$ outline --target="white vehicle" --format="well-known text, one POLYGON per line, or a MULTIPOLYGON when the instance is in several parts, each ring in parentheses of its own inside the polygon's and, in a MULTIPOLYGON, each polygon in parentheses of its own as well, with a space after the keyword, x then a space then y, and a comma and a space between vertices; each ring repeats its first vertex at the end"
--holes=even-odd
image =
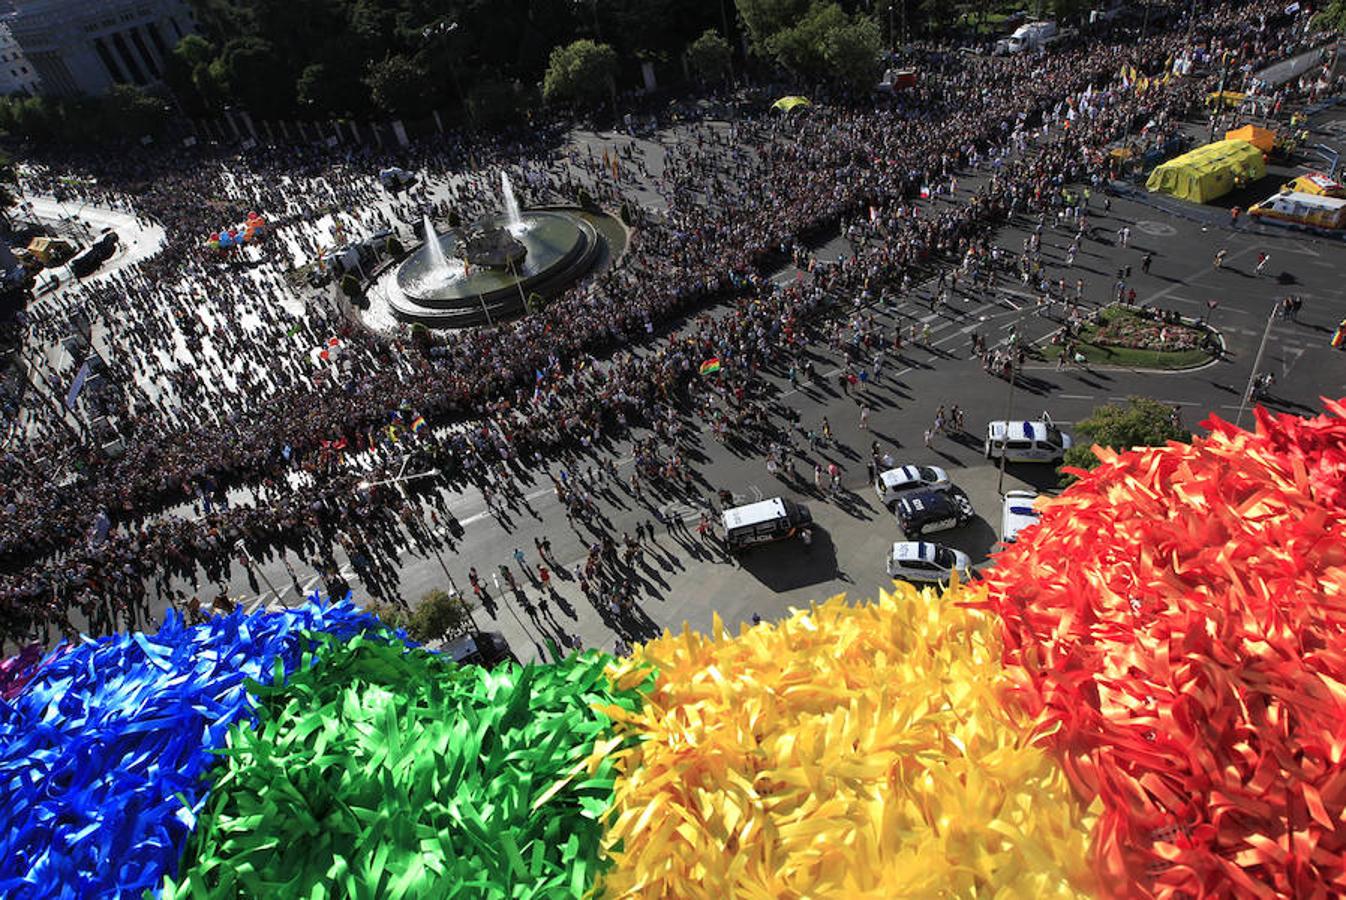
POLYGON ((941 544, 921 541, 894 542, 886 566, 887 574, 891 577, 915 583, 931 583, 948 584, 952 572, 957 571, 960 579, 965 581, 971 578, 971 562, 967 554, 941 544))
POLYGON ((999 459, 1003 453, 1007 462, 1030 462, 1058 464, 1063 460, 1066 451, 1073 446, 1072 438, 1060 430, 1049 420, 1040 419, 1036 421, 1016 420, 1008 423, 999 420, 988 423, 983 455, 988 459, 999 459))
POLYGON ((1032 490, 1009 490, 1004 496, 1002 516, 1002 541, 1006 543, 1014 543, 1020 531, 1039 522, 1040 512, 1034 507, 1038 494, 1032 490))
POLYGON ((417 177, 412 173, 399 167, 390 167, 382 170, 378 173, 379 180, 384 188, 389 191, 395 193, 413 184, 417 177))
POLYGON ((1039 21, 1025 24, 1016 29, 1011 35, 997 41, 994 51, 996 55, 1015 55, 1026 50, 1035 50, 1045 46, 1059 37, 1059 32, 1056 23, 1047 21, 1039 21))
POLYGON ((777 497, 741 506, 726 509, 722 516, 726 545, 732 550, 741 550, 755 545, 788 538, 807 530, 812 524, 811 515, 807 507, 783 498, 777 497))
POLYGON ((934 466, 905 465, 884 471, 876 476, 874 486, 877 495, 881 502, 892 509, 902 494, 915 490, 926 488, 941 490, 947 489, 951 484, 950 478, 944 469, 934 466))

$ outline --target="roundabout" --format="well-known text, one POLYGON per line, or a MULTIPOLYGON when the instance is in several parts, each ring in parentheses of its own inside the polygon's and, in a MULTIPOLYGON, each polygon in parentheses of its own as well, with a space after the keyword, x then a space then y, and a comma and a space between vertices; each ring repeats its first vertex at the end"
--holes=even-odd
POLYGON ((1077 351, 1089 364, 1146 369, 1181 371, 1205 365, 1218 355, 1219 334, 1209 327, 1163 311, 1112 307, 1100 311, 1097 320, 1082 327, 1077 338, 1077 351))

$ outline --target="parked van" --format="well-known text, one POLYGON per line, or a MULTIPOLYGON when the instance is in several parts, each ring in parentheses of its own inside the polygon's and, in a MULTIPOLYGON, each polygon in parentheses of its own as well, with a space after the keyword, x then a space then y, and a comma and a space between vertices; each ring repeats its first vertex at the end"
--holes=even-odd
POLYGON ((1035 491, 1019 489, 1008 491, 1005 495, 1003 501, 1001 540, 1006 543, 1014 543, 1020 531, 1038 522, 1041 515, 1034 506, 1038 495, 1035 491))
POLYGON ((778 497, 724 510, 722 520, 726 545, 731 550, 741 550, 755 545, 793 537, 809 527, 812 523, 810 511, 805 506, 783 498, 778 497))
POLYGON ((1346 229, 1346 199, 1322 196, 1299 192, 1287 192, 1275 195, 1249 208, 1249 214, 1272 224, 1285 224, 1332 230, 1346 229))
POLYGON ((1033 462, 1059 464, 1073 444, 1071 437, 1046 420, 1029 421, 1017 420, 1007 423, 1003 421, 991 421, 987 427, 987 435, 984 445, 984 454, 987 459, 999 459, 1003 453, 1007 462, 1033 462))

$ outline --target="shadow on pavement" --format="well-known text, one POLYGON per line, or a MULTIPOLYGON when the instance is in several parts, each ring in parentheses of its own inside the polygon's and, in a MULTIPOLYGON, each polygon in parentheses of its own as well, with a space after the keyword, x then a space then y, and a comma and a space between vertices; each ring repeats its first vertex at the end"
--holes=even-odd
POLYGON ((765 545, 742 552, 737 558, 740 565, 766 587, 777 594, 840 577, 835 546, 828 532, 815 524, 812 530, 812 544, 806 547, 798 537, 765 545))
POLYGON ((967 553, 974 566, 984 561, 999 540, 998 533, 986 518, 979 515, 971 523, 955 531, 947 532, 932 536, 937 541, 967 553))
POLYGON ((1053 465, 1026 463, 1007 463, 1005 467, 1005 473, 1030 485, 1039 492, 1054 492, 1060 487, 1060 479, 1057 473, 1057 467, 1053 465))

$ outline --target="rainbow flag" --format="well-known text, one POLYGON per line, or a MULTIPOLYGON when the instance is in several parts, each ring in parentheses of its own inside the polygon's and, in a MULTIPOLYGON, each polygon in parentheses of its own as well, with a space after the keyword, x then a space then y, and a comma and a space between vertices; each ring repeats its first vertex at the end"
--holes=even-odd
POLYGON ((699 374, 703 376, 715 373, 721 370, 721 363, 718 357, 714 357, 702 363, 699 368, 699 374))
POLYGON ((426 427, 427 423, 423 416, 418 415, 412 420, 411 427, 413 433, 420 433, 421 430, 426 427))

